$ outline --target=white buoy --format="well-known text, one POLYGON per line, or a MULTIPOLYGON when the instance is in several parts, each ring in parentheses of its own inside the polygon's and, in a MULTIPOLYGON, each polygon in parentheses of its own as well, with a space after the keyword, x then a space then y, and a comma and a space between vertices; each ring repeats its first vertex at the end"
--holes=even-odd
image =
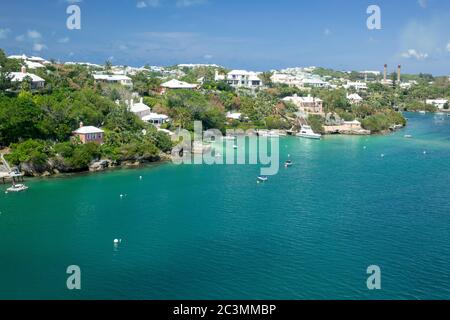
POLYGON ((363 149, 367 149, 366 145, 365 147, 364 145, 363 149))
POLYGON ((381 154, 381 157, 384 158, 386 156, 383 154, 381 154))
POLYGON ((119 242, 119 240, 118 239, 114 239, 114 244, 118 244, 119 242))
POLYGON ((423 151, 424 156, 426 153, 427 155, 427 151, 423 151))
POLYGON ((123 194, 120 194, 120 198, 123 198, 123 194))

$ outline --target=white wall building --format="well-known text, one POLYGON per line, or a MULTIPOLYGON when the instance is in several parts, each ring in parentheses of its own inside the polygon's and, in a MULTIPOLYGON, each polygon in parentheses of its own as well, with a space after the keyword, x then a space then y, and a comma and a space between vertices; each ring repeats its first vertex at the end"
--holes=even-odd
POLYGON ((230 85, 237 88, 244 87, 254 89, 259 88, 263 86, 262 80, 258 76, 258 74, 254 72, 243 70, 232 70, 226 75, 219 75, 218 71, 216 71, 215 76, 215 81, 225 81, 230 85))
POLYGON ((348 81, 347 84, 346 84, 342 86, 346 89, 353 88, 358 91, 364 91, 368 89, 367 84, 364 82, 358 81, 354 82, 348 81))
POLYGON ((94 74, 93 76, 95 81, 97 82, 112 83, 117 83, 126 86, 132 86, 133 84, 131 78, 127 76, 123 75, 112 75, 98 74, 94 74))
POLYGON ((359 94, 355 93, 353 94, 347 95, 347 98, 351 104, 358 104, 362 102, 363 100, 363 99, 359 94))
POLYGON ((11 79, 12 82, 16 83, 20 83, 24 81, 27 78, 31 80, 31 88, 32 90, 36 90, 43 89, 45 85, 45 80, 38 76, 34 74, 30 73, 27 72, 26 67, 22 67, 22 68, 21 72, 12 72, 10 73, 11 79))
POLYGON ((147 106, 147 105, 143 103, 143 99, 142 97, 138 103, 135 103, 131 100, 130 102, 126 102, 127 106, 129 106, 130 111, 142 119, 142 118, 151 114, 151 108, 147 106))
POLYGON ((427 99, 426 102, 426 104, 435 106, 436 107, 441 110, 448 104, 448 100, 444 99, 427 99))

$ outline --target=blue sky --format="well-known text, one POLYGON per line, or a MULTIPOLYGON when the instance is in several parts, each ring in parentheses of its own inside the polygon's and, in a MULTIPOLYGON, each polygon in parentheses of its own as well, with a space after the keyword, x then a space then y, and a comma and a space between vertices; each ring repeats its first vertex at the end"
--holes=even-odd
POLYGON ((255 0, 75 0, 17 0, 13 1, 2 1, 0 13, 0 46, 10 54, 26 53, 66 61, 87 61, 101 63, 110 58, 113 63, 140 66, 145 64, 156 65, 169 65, 179 63, 216 63, 232 68, 244 68, 258 71, 293 66, 307 66, 314 65, 346 70, 381 70, 384 63, 388 63, 393 72, 397 64, 402 64, 405 72, 427 72, 439 75, 450 75, 450 0, 313 0, 281 0, 275 1, 255 0), (70 3, 76 3, 81 9, 81 30, 68 30, 66 26, 66 9, 70 3), (382 30, 370 30, 366 27, 367 7, 376 3, 381 9, 382 30))

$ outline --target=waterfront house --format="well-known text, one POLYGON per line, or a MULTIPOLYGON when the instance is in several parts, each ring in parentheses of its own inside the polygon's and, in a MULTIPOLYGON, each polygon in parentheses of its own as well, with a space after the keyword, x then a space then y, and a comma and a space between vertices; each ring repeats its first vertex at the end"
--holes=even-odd
POLYGON ((232 70, 226 75, 220 75, 217 70, 215 73, 215 81, 224 81, 231 86, 236 88, 243 87, 253 89, 259 88, 263 86, 262 80, 259 78, 257 73, 249 71, 243 70, 232 70))
POLYGON ((426 102, 426 104, 435 106, 436 107, 441 110, 445 109, 446 105, 448 109, 448 100, 444 99, 427 99, 426 102))
POLYGON ((362 102, 363 100, 363 99, 359 94, 355 93, 353 94, 347 95, 347 101, 348 99, 351 104, 358 104, 362 102))
POLYGON ((34 74, 30 73, 28 73, 26 68, 24 65, 21 70, 21 72, 12 72, 10 73, 11 77, 11 81, 14 83, 22 83, 25 79, 29 79, 30 81, 31 89, 34 90, 38 90, 43 89, 45 84, 45 80, 38 76, 34 74))
POLYGON ((103 144, 104 138, 104 131, 94 126, 84 126, 82 121, 81 123, 80 121, 80 126, 77 130, 72 133, 74 137, 79 139, 83 144, 91 142, 101 144, 103 144))
POLYGON ((95 74, 93 75, 95 82, 100 83, 98 82, 105 83, 120 84, 124 86, 132 86, 133 84, 131 78, 125 75, 111 75, 99 74, 95 74))
POLYGON ((129 110, 137 116, 142 119, 142 118, 151 114, 151 109, 147 105, 143 103, 143 98, 141 98, 139 102, 140 103, 134 103, 134 101, 132 99, 130 102, 126 102, 127 106, 129 106, 129 110))
POLYGON ((293 103, 298 108, 299 112, 309 114, 323 114, 323 101, 320 99, 309 95, 305 97, 301 97, 296 94, 293 96, 285 97, 282 101, 293 103))

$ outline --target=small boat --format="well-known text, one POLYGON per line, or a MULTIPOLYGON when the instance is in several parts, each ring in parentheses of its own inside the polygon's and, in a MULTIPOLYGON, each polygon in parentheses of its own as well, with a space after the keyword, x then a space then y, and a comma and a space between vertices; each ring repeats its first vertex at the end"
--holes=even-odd
POLYGON ((294 163, 290 160, 287 160, 285 163, 285 167, 291 167, 293 164, 294 163))
POLYGON ((258 176, 258 182, 264 182, 268 181, 268 177, 266 176, 258 176))
POLYGON ((419 113, 424 115, 425 113, 426 115, 426 111, 422 111, 424 110, 420 111, 419 112, 419 113))
POLYGON ((238 146, 236 145, 233 146, 234 149, 238 149, 238 146))
POLYGON ((20 192, 24 191, 28 189, 28 187, 22 184, 17 184, 15 185, 14 185, 7 189, 8 192, 20 192))
POLYGON ((405 135, 404 138, 412 138, 412 135, 405 135))
POLYGON ((302 125, 300 132, 295 136, 309 139, 313 139, 320 140, 322 136, 321 135, 321 134, 314 133, 314 132, 310 126, 306 125, 304 125, 303 127, 302 125))

